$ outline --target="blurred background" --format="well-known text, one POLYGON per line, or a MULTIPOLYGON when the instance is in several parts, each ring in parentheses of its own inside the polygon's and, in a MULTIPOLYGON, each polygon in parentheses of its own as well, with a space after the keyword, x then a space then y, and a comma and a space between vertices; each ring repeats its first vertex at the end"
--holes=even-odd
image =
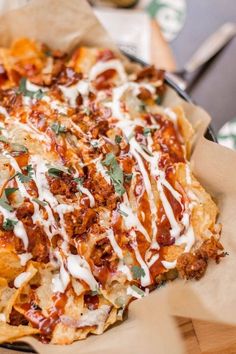
MULTIPOLYGON (((219 142, 231 148, 236 149, 236 58, 236 0, 87 0, 92 6, 95 13, 121 49, 127 53, 131 54, 147 63, 151 63, 172 73, 172 78, 183 88, 187 91, 195 102, 205 108, 212 117, 212 127, 218 135, 219 142)), ((0 13, 15 7, 21 6, 32 0, 14 0, 4 1, 0 0, 0 13)))
POLYGON ((236 40, 236 0, 230 0, 126 0, 90 0, 98 17, 122 49, 150 63, 154 63, 158 66, 174 72, 182 71, 191 58, 210 35, 215 34, 215 37, 211 38, 207 46, 203 47, 203 56, 219 42, 219 53, 193 73, 186 75, 187 81, 187 91, 195 102, 202 106, 209 112, 213 119, 212 124, 213 128, 218 135, 221 143, 229 147, 236 148, 236 40))

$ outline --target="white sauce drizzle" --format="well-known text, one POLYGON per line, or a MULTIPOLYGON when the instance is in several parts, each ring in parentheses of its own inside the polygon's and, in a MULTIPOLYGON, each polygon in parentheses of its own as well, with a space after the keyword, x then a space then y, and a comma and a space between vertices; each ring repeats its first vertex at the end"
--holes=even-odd
POLYGON ((68 111, 68 109, 66 105, 59 101, 48 96, 44 95, 42 98, 42 100, 48 103, 50 107, 54 110, 57 110, 59 113, 64 114, 66 115, 68 111))
POLYGON ((91 81, 95 80, 98 75, 110 69, 114 69, 117 73, 119 76, 121 83, 123 83, 127 80, 127 76, 125 72, 124 68, 122 64, 119 60, 113 59, 105 62, 99 61, 91 68, 89 75, 89 80, 91 81))
POLYGON ((4 115, 5 117, 5 118, 9 119, 10 117, 7 111, 4 107, 0 106, 0 114, 4 115))
POLYGON ((69 273, 75 278, 80 279, 84 281, 89 285, 91 290, 95 290, 98 288, 98 284, 94 277, 92 273, 89 265, 86 260, 78 255, 72 255, 72 254, 68 256, 67 261, 67 265, 69 273))
POLYGON ((55 292, 59 292, 64 293, 70 281, 70 277, 68 273, 65 269, 62 258, 57 251, 55 254, 60 264, 60 272, 53 277, 52 282, 52 291, 55 292))
POLYGON ((146 230, 141 223, 136 212, 132 210, 127 194, 125 193, 123 197, 123 201, 124 202, 120 203, 120 210, 127 214, 127 216, 124 216, 122 215, 124 221, 125 227, 126 225, 127 230, 131 230, 133 228, 139 231, 145 236, 146 240, 150 242, 151 240, 146 230))
POLYGON ((25 230, 24 226, 22 222, 16 218, 16 216, 15 212, 10 212, 8 211, 4 208, 0 206, 0 211, 4 217, 4 219, 10 219, 16 221, 17 221, 17 223, 14 227, 13 231, 16 237, 20 238, 22 241, 25 249, 29 248, 28 247, 28 243, 29 243, 27 234, 25 230))
POLYGON ((176 240, 176 245, 178 245, 185 244, 185 248, 184 252, 189 252, 194 244, 195 240, 194 230, 193 229, 192 225, 190 225, 186 232, 176 240))
POLYGON ((0 313, 0 321, 5 322, 7 321, 6 317, 4 313, 0 313))
POLYGON ((83 96, 84 99, 87 98, 89 91, 89 82, 85 80, 81 81, 80 81, 75 85, 67 87, 61 85, 59 86, 64 95, 68 101, 71 107, 76 107, 76 99, 79 93, 83 96))
POLYGON ((187 162, 185 168, 186 168, 185 172, 186 171, 185 177, 186 175, 186 181, 188 185, 191 185, 192 182, 191 173, 188 163, 187 165, 187 162))
POLYGON ((18 256, 20 259, 20 263, 23 267, 24 266, 27 264, 28 260, 30 260, 32 258, 32 254, 30 253, 22 253, 24 254, 19 254, 18 256))
POLYGON ((79 187, 79 188, 82 193, 88 196, 90 202, 90 206, 92 209, 95 205, 95 200, 93 196, 90 191, 86 188, 82 186, 79 187))
POLYGON ((14 285, 16 288, 20 288, 28 279, 31 275, 31 272, 26 272, 28 271, 21 273, 16 277, 14 281, 14 285))
POLYGON ((169 261, 161 261, 162 265, 167 269, 174 269, 176 266, 177 262, 176 260, 171 262, 169 261))
POLYGON ((123 254, 122 250, 119 246, 115 238, 115 237, 114 233, 112 229, 108 229, 107 231, 106 229, 106 233, 107 237, 109 240, 113 249, 119 258, 119 259, 123 259, 123 254))
POLYGON ((146 262, 149 268, 159 259, 159 254, 157 254, 159 253, 155 254, 151 257, 149 261, 146 262))

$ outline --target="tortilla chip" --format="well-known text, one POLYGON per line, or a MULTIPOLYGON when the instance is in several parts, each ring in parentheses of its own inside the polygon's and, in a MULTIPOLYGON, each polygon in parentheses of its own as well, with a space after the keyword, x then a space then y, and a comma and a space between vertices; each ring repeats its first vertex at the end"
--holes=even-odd
POLYGON ((17 326, 12 326, 4 322, 0 321, 0 343, 9 342, 11 342, 15 340, 28 335, 35 334, 39 333, 40 332, 36 329, 29 326, 25 326, 21 325, 17 326))

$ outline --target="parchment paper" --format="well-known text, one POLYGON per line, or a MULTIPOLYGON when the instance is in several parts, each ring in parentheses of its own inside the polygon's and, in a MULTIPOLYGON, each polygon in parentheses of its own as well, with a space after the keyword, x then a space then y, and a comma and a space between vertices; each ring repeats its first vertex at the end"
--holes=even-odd
MULTIPOLYGON (((218 266, 210 264, 206 274, 200 281, 176 281, 153 293, 146 298, 132 303, 130 307, 128 320, 121 325, 110 330, 101 336, 91 336, 85 341, 64 347, 44 345, 31 338, 27 340, 41 353, 76 353, 127 354, 182 353, 183 349, 179 343, 174 326, 166 312, 165 300, 169 299, 169 310, 170 314, 221 322, 236 325, 236 308, 235 304, 236 284, 235 278, 236 258, 236 153, 209 141, 202 136, 211 118, 202 108, 183 102, 173 91, 169 90, 165 100, 165 104, 171 106, 178 104, 182 105, 188 117, 197 131, 193 154, 191 161, 195 174, 203 185, 216 199, 220 207, 220 220, 223 224, 222 242, 229 254, 218 266)), ((80 44, 115 48, 114 44, 95 18, 86 2, 81 0, 33 0, 26 6, 7 14, 0 19, 0 45, 9 45, 12 40, 21 36, 27 36, 43 42, 54 48, 58 48, 69 51, 80 44)))

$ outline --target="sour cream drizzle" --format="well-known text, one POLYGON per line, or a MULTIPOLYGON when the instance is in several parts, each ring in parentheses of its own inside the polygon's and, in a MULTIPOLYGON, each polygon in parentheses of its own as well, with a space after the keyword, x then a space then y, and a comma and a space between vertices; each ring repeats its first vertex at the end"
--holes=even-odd
POLYGON ((92 273, 89 265, 86 260, 78 255, 72 255, 72 254, 68 256, 67 261, 67 265, 69 273, 75 278, 80 279, 86 282, 89 286, 91 290, 95 290, 98 288, 98 284, 94 277, 92 273))

